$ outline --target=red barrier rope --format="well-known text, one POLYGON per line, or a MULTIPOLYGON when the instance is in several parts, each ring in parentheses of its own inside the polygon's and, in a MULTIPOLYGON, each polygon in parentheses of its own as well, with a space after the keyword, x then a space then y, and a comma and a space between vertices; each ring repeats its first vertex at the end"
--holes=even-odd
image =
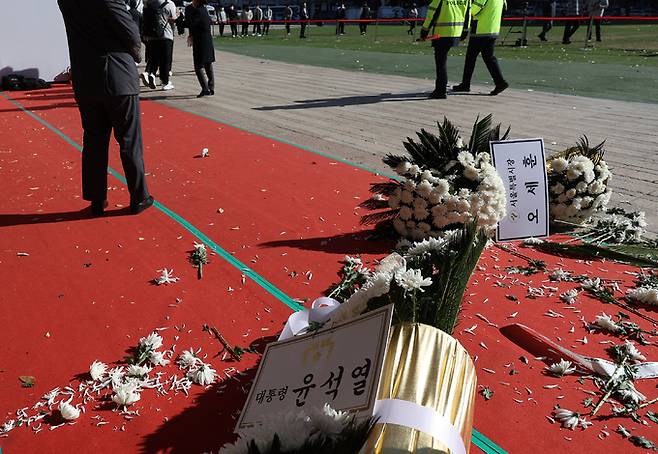
MULTIPOLYGON (((370 19, 334 19, 282 20, 239 20, 227 21, 218 24, 225 24, 262 23, 267 22, 271 24, 296 24, 305 23, 309 24, 316 23, 343 23, 345 24, 366 22, 372 24, 373 22, 382 23, 424 22, 426 18, 381 18, 377 19, 374 18, 370 19)), ((589 20, 591 16, 569 16, 559 17, 537 16, 530 16, 526 17, 503 17, 502 21, 523 21, 524 19, 528 21, 580 21, 589 20)), ((594 19, 601 19, 607 21, 654 21, 658 22, 658 16, 594 16, 594 19)))

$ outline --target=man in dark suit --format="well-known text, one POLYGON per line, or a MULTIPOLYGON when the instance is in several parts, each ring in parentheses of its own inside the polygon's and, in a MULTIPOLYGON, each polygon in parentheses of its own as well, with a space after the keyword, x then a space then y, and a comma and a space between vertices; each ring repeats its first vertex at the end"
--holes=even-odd
POLYGON ((126 7, 125 0, 57 0, 65 22, 68 41, 73 86, 80 113, 83 128, 82 175, 83 198, 91 202, 91 208, 93 216, 101 216, 107 206, 107 173, 109 142, 112 129, 120 148, 120 155, 130 195, 130 210, 132 214, 137 214, 154 204, 148 190, 144 175, 143 150, 139 102, 139 84, 136 64, 141 61, 140 50, 141 44, 138 28, 126 7))

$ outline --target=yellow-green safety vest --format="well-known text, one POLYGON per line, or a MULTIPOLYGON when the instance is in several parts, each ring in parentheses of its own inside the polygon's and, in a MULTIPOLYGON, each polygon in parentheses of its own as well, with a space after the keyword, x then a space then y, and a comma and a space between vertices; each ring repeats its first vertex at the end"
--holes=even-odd
POLYGON ((471 13, 474 21, 477 21, 473 35, 477 37, 498 37, 500 32, 501 18, 503 10, 506 6, 506 0, 472 0, 471 13))
POLYGON ((431 36, 438 35, 439 38, 453 38, 460 37, 467 19, 466 15, 471 2, 471 0, 432 0, 427 11, 427 15, 422 27, 429 30, 431 36), (438 12, 438 17, 435 17, 438 12))

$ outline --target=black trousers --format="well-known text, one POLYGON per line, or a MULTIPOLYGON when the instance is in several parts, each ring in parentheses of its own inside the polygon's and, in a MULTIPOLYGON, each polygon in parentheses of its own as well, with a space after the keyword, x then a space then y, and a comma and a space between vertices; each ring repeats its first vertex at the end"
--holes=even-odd
POLYGON ((120 150, 120 156, 132 204, 139 203, 149 196, 144 174, 143 149, 139 101, 139 95, 122 96, 83 97, 77 98, 83 129, 82 174, 83 199, 90 201, 102 201, 107 199, 108 160, 109 142, 112 129, 120 150))
POLYGON ((261 34, 262 30, 261 29, 261 21, 254 21, 252 29, 252 33, 257 34, 261 34))
POLYGON ((173 40, 166 39, 150 40, 149 42, 151 46, 150 58, 147 62, 146 72, 154 74, 159 70, 159 78, 165 86, 169 81, 169 74, 172 68, 173 52, 173 40))
POLYGON ((224 35, 225 24, 224 23, 220 23, 219 26, 219 31, 220 37, 223 37, 224 35))
POLYGON ((431 41, 434 51, 436 71, 435 92, 441 94, 446 94, 446 89, 448 80, 447 69, 447 60, 448 54, 453 44, 452 42, 439 39, 431 41))
POLYGON ((563 36, 563 42, 569 42, 572 35, 576 32, 580 25, 580 21, 568 21, 565 25, 563 36))
POLYGON ((146 71, 147 73, 151 72, 149 70, 152 65, 152 50, 153 46, 151 41, 145 41, 144 43, 145 53, 145 57, 146 71))
POLYGON ((305 34, 307 26, 307 22, 301 22, 300 37, 300 38, 304 38, 306 37, 305 34))
POLYGON ((248 35, 248 31, 249 23, 247 22, 242 22, 241 25, 241 36, 246 36, 248 35))
POLYGON ((337 27, 336 34, 344 34, 345 32, 345 24, 342 20, 338 22, 337 27))
MULTIPOLYGON (((601 17, 599 17, 593 19, 593 25, 595 29, 595 33, 596 39, 597 41, 601 41, 601 24, 602 20, 601 17)), ((588 36, 588 40, 592 40, 592 31, 590 27, 588 36)))
POLYGON ((230 26, 231 30, 231 34, 234 38, 235 37, 238 35, 238 31, 237 24, 235 23, 231 23, 230 26))
POLYGON ((263 34, 268 35, 269 33, 270 24, 270 20, 265 20, 263 24, 263 34))
MULTIPOLYGON (((286 22, 285 25, 286 33, 289 34, 290 34, 291 30, 291 24, 288 22, 286 22)), ((291 19, 286 19, 286 21, 290 20, 291 19)))
POLYGON ((366 22, 359 22, 359 25, 360 33, 363 34, 367 33, 367 29, 368 23, 366 22))
POLYGON ((466 55, 462 81, 462 85, 469 86, 471 81, 478 55, 482 53, 482 58, 496 86, 504 85, 505 81, 499 66, 497 59, 494 54, 494 49, 496 37, 478 37, 474 36, 469 39, 466 55))
POLYGON ((214 91, 214 79, 213 66, 212 62, 201 65, 195 65, 194 70, 202 90, 205 92, 214 91))

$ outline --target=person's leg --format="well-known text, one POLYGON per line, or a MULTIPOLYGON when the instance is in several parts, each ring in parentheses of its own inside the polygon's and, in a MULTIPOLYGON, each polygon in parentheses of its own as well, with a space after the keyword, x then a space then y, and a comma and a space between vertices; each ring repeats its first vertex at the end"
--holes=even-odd
POLYGON ((300 38, 305 38, 306 23, 304 22, 301 23, 300 34, 300 38))
POLYGON ((445 98, 446 94, 448 77, 447 74, 447 58, 449 50, 451 46, 439 39, 436 44, 433 42, 435 60, 436 74, 435 89, 432 94, 434 97, 445 98))
POLYGON ((160 78, 163 85, 167 85, 170 81, 170 72, 172 67, 173 51, 173 40, 164 39, 159 41, 163 42, 162 43, 162 60, 160 64, 160 78))
POLYGON ((208 82, 205 75, 204 74, 204 66, 202 65, 195 65, 194 70, 201 88, 201 93, 203 94, 207 94, 209 93, 209 89, 208 82))
POLYGON ((503 76, 497 59, 494 54, 496 38, 483 38, 481 47, 480 47, 483 59, 488 70, 495 84, 495 86, 498 91, 496 94, 508 87, 508 85, 503 76))
POLYGON ((115 138, 119 145, 121 159, 130 196, 131 208, 150 197, 145 178, 143 155, 143 148, 139 99, 138 95, 124 96, 108 97, 106 104, 110 110, 112 123, 115 138))
POLYGON ((82 173, 82 191, 84 200, 95 202, 101 202, 107 199, 107 172, 109 143, 112 127, 112 123, 109 115, 102 102, 96 99, 87 99, 82 98, 77 99, 83 130, 82 173))
POLYGON ((482 38, 472 37, 469 40, 466 53, 463 72, 462 81, 458 86, 453 87, 453 91, 466 91, 470 90, 471 79, 476 65, 477 58, 482 49, 482 38))
POLYGON ((289 35, 291 31, 290 30, 290 23, 288 22, 287 21, 285 25, 286 33, 289 35))
POLYGON ((566 21, 564 28, 562 42, 565 44, 569 42, 571 23, 571 21, 566 21))
POLYGON ((595 19, 595 28, 596 40, 597 42, 601 42, 602 41, 601 34, 601 27, 602 19, 603 18, 599 17, 595 19))
POLYGON ((211 95, 215 94, 214 93, 214 85, 215 87, 214 78, 213 64, 212 62, 204 64, 205 71, 207 78, 208 84, 208 88, 211 95))
POLYGON ((223 37, 224 33, 224 29, 225 25, 222 23, 220 24, 219 25, 219 31, 220 37, 223 37))

